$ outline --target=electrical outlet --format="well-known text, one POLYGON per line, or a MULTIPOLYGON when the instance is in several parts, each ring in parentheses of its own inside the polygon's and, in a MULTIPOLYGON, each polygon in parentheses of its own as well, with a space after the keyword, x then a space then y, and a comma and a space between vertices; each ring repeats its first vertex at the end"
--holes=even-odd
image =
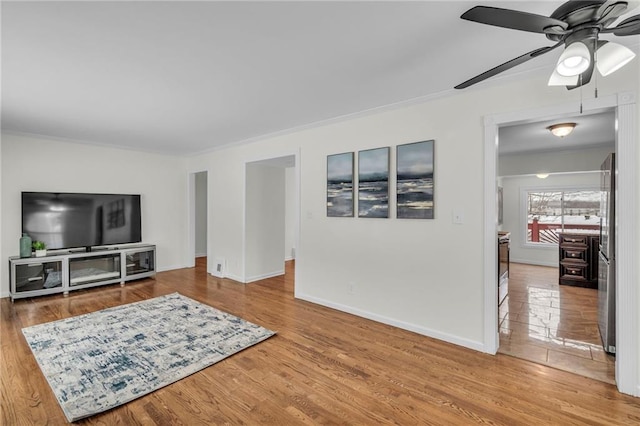
POLYGON ((356 286, 355 283, 349 283, 348 288, 348 293, 351 294, 355 294, 356 290, 356 286))

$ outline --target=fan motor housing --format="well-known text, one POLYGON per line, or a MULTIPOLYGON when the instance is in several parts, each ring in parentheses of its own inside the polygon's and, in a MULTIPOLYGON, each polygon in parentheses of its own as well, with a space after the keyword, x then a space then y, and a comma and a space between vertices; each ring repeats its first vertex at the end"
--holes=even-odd
POLYGON ((549 17, 566 22, 571 27, 584 23, 595 20, 597 12, 605 1, 599 0, 593 0, 589 1, 570 1, 565 3, 556 9, 549 17))
MULTIPOLYGON (((598 19, 598 12, 605 1, 594 0, 590 1, 570 1, 563 4, 550 15, 551 18, 557 19, 567 23, 569 30, 576 29, 578 33, 582 25, 586 28, 595 28, 600 29, 604 26, 609 24, 610 21, 596 23, 598 19)), ((546 34, 547 38, 553 41, 558 41, 562 39, 562 35, 550 33, 546 34)), ((618 6, 626 7, 627 2, 619 2, 618 6)), ((569 38, 572 38, 574 34, 570 34, 567 38, 567 43, 569 43, 569 38)), ((614 17, 611 21, 616 20, 614 17)))

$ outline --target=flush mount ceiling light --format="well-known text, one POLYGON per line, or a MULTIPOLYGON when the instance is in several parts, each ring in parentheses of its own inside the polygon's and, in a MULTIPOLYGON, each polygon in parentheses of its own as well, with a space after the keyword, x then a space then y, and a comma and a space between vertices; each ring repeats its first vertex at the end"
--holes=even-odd
POLYGON ((560 123, 549 126, 547 128, 552 134, 558 137, 562 138, 570 134, 574 129, 577 123, 570 122, 565 123, 560 123))
POLYGON ((545 173, 547 172, 543 173, 540 173, 536 174, 536 177, 540 179, 547 179, 545 178, 549 177, 549 173, 545 173))
POLYGON ((564 3, 548 16, 521 11, 488 6, 475 6, 461 15, 461 19, 483 24, 544 35, 552 44, 532 50, 488 70, 456 86, 455 89, 463 89, 497 75, 558 48, 565 48, 549 81, 549 85, 563 85, 571 90, 589 83, 596 68, 603 77, 622 67, 636 56, 629 50, 621 45, 607 46, 613 43, 600 39, 601 33, 621 37, 640 35, 640 15, 631 16, 616 22, 621 17, 634 7, 636 2, 621 0, 603 0, 581 1, 570 0, 564 3))

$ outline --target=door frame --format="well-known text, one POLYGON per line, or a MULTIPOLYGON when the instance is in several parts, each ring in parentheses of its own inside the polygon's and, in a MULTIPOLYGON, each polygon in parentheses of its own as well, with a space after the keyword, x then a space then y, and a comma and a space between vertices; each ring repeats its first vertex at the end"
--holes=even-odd
MULTIPOLYGON (((207 234, 209 234, 210 225, 209 214, 210 209, 209 202, 209 196, 210 174, 206 168, 201 170, 193 170, 188 172, 187 191, 188 225, 187 258, 186 267, 195 267, 195 250, 196 238, 195 234, 196 230, 196 187, 195 178, 196 174, 203 172, 207 172, 207 234)), ((209 273, 209 267, 211 260, 209 255, 210 253, 209 235, 207 235, 207 273, 209 273)))
MULTIPOLYGON (((299 258, 300 248, 300 216, 301 196, 300 192, 301 184, 301 170, 300 165, 301 153, 300 148, 292 150, 286 150, 268 155, 256 156, 245 159, 244 161, 242 205, 242 232, 241 263, 242 276, 239 281, 243 283, 247 283, 246 264, 247 237, 246 224, 246 212, 247 208, 246 197, 247 183, 246 178, 248 165, 252 163, 256 163, 280 159, 286 157, 293 157, 295 163, 293 167, 295 179, 294 186, 294 204, 295 208, 294 221, 294 241, 296 252, 296 258, 299 258)), ((298 275, 298 268, 294 268, 294 296, 298 275)))
MULTIPOLYGON (((636 223, 640 213, 638 206, 638 143, 637 139, 638 117, 636 106, 636 96, 634 92, 625 92, 583 101, 583 112, 594 112, 605 109, 615 109, 616 115, 617 190, 616 205, 616 251, 617 255, 616 272, 617 281, 616 296, 616 384, 620 392, 640 397, 640 379, 639 374, 640 353, 638 335, 640 331, 638 322, 639 294, 638 288, 639 270, 636 260, 640 257, 640 229, 636 223)), ((497 274, 497 223, 496 204, 497 184, 498 128, 503 125, 529 120, 539 121, 576 114, 578 105, 574 102, 566 104, 510 113, 490 115, 484 118, 484 249, 484 338, 485 352, 495 354, 499 348, 498 310, 496 278, 497 274)))

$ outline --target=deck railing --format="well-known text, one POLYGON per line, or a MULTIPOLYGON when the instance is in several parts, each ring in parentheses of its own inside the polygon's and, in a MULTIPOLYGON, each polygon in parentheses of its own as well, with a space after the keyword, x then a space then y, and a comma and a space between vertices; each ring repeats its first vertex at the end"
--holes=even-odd
POLYGON ((599 231, 599 224, 564 224, 564 231, 562 229, 562 225, 556 224, 539 223, 538 219, 533 219, 533 222, 528 224, 528 236, 527 241, 532 242, 548 243, 557 244, 559 241, 558 233, 562 231, 566 232, 571 232, 571 230, 590 230, 599 231))

